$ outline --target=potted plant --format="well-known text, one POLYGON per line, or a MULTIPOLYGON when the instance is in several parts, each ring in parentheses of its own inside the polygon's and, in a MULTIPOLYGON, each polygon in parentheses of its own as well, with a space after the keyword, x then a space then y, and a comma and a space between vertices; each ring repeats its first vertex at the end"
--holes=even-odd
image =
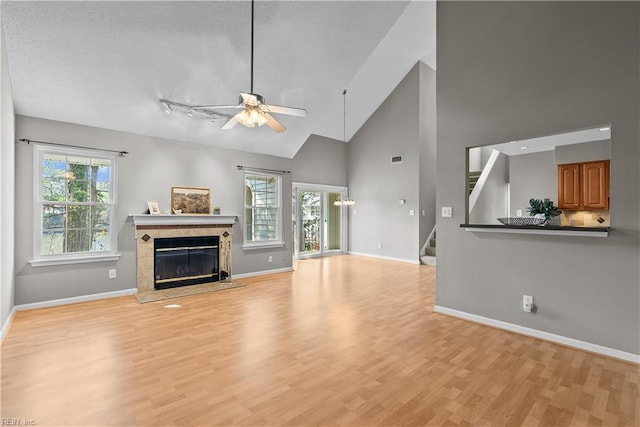
POLYGON ((220 215, 221 211, 221 208, 219 206, 215 206, 213 209, 213 214, 216 215, 220 215))
POLYGON ((544 218, 548 221, 550 221, 554 218, 562 214, 562 212, 550 199, 547 198, 543 199, 529 199, 530 206, 527 210, 530 216, 533 216, 539 218, 544 218))

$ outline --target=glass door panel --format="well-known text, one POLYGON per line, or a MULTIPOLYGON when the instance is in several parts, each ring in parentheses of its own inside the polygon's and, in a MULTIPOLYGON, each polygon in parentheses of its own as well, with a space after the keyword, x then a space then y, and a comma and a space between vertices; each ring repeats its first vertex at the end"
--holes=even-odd
POLYGON ((342 199, 342 194, 338 193, 324 192, 324 212, 323 247, 324 251, 342 251, 342 207, 334 205, 334 201, 342 199))
POLYGON ((299 220, 298 225, 300 228, 300 241, 299 254, 303 256, 320 253, 322 251, 321 240, 321 192, 311 191, 299 191, 299 220))

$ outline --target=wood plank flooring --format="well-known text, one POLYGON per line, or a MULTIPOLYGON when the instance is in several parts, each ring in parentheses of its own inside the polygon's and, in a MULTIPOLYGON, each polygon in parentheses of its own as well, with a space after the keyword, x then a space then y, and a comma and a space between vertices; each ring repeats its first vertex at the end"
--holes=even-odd
POLYGON ((1 349, 1 417, 35 420, 36 425, 76 426, 247 425, 265 426, 326 425, 351 426, 395 425, 474 426, 496 425, 589 426, 639 426, 639 366, 433 313, 435 268, 350 256, 298 261, 296 271, 242 280, 247 287, 139 305, 134 296, 17 313, 1 349), (164 308, 168 304, 180 304, 181 308, 164 308))

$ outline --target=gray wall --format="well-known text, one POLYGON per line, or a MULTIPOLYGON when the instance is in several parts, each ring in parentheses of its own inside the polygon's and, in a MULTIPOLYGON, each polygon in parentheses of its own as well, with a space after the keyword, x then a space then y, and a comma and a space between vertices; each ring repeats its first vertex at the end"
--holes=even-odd
POLYGON ((420 97, 419 93, 420 81, 419 65, 416 65, 348 143, 348 177, 350 196, 358 203, 350 209, 350 251, 417 262, 419 255, 419 191, 418 187, 419 175, 420 136, 419 119, 420 97), (403 164, 390 164, 390 158, 394 155, 403 155, 403 164), (398 204, 399 199, 405 199, 407 204, 398 204), (409 215, 410 210, 416 211, 414 216, 409 215))
POLYGON ((611 155, 611 147, 610 140, 602 140, 578 144, 559 146, 555 148, 555 160, 556 164, 575 163, 610 159, 611 155))
MULTIPOLYGON (((291 206, 291 182, 297 166, 303 176, 310 162, 208 147, 41 119, 17 116, 16 137, 108 149, 127 150, 131 154, 118 159, 118 250, 122 255, 119 261, 32 268, 28 262, 32 258, 33 208, 33 145, 19 144, 16 149, 16 210, 21 213, 16 217, 16 234, 22 237, 16 242, 16 305, 62 298, 135 288, 135 243, 132 224, 128 214, 145 212, 147 200, 158 200, 162 212, 170 206, 170 187, 176 185, 206 187, 212 189, 212 205, 220 205, 223 214, 235 214, 240 217, 234 228, 233 255, 233 274, 243 274, 292 267, 291 206), (235 169, 237 165, 293 171, 283 176, 283 228, 286 245, 282 248, 244 251, 241 247, 243 239, 243 173, 235 169), (108 280, 107 274, 109 268, 117 268, 117 280, 108 280), (268 262, 268 256, 273 256, 273 262, 268 262)), ((337 180, 334 167, 314 172, 314 178, 323 181, 337 180)), ((336 148, 336 169, 343 169, 344 158, 340 159, 340 148, 336 148)))
POLYGON ((300 182, 329 185, 343 186, 347 185, 346 167, 347 149, 347 144, 344 142, 312 134, 296 154, 293 159, 292 169, 294 182, 300 182))
POLYGON ((436 219, 436 115, 436 71, 420 61, 420 113, 419 117, 420 139, 419 191, 420 196, 419 239, 418 243, 421 247, 435 225, 436 219))
POLYGON ((2 153, 0 160, 0 329, 4 326, 14 305, 14 221, 15 217, 14 204, 15 186, 14 169, 15 148, 14 137, 14 114, 13 99, 7 60, 3 31, 0 26, 0 48, 1 52, 0 69, 0 149, 2 153))
POLYGON ((529 216, 526 210, 530 205, 528 201, 532 198, 539 199, 549 198, 557 206, 558 202, 557 193, 557 169, 554 150, 521 155, 509 156, 510 176, 511 211, 509 216, 516 217, 516 210, 521 209, 523 217, 529 216))
POLYGON ((639 258, 640 176, 638 167, 640 144, 639 116, 640 71, 639 4, 634 2, 438 2, 437 40, 438 166, 438 205, 454 207, 454 218, 440 218, 438 222, 438 270, 436 302, 441 306, 561 335, 640 355, 640 281, 639 258), (610 122, 613 127, 611 146, 611 206, 613 227, 608 238, 476 233, 460 230, 465 197, 462 181, 465 173, 465 146, 490 144, 499 141, 518 140, 601 124, 610 122), (521 308, 523 294, 533 295, 538 306, 537 314, 524 313, 521 308))

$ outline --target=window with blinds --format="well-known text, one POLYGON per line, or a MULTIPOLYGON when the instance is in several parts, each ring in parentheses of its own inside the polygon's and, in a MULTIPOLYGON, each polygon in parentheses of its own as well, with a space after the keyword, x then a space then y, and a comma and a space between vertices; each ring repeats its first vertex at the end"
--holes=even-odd
POLYGON ((244 176, 245 186, 244 229, 245 245, 254 246, 262 246, 282 242, 281 211, 281 177, 276 175, 248 172, 244 176))

